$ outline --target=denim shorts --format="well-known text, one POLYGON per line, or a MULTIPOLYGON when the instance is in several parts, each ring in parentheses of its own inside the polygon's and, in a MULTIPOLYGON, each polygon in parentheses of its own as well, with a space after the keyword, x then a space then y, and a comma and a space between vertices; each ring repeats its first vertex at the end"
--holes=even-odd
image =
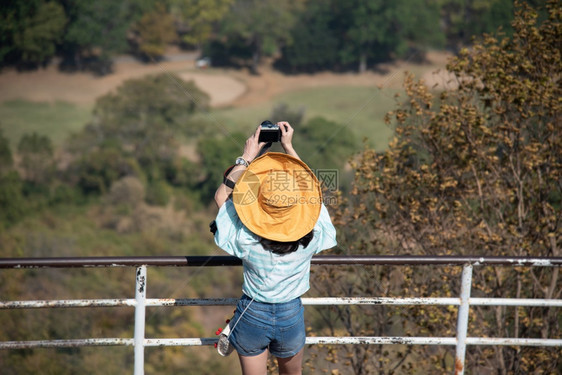
POLYGON ((306 338, 304 319, 304 310, 300 297, 285 303, 264 303, 253 300, 244 294, 239 301, 233 318, 230 323, 230 328, 235 327, 230 336, 230 342, 241 356, 255 356, 261 354, 268 348, 275 357, 284 358, 294 356, 304 347, 306 338), (241 314, 246 309, 245 314, 241 314))

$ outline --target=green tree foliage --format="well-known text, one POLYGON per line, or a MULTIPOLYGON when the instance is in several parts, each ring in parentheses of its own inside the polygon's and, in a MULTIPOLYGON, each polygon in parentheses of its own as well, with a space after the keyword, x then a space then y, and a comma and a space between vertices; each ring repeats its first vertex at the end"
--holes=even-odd
POLYGON ((146 202, 153 205, 165 206, 169 203, 170 199, 170 193, 168 185, 164 181, 160 180, 155 180, 150 182, 147 188, 146 198, 146 202))
MULTIPOLYGON (((447 43, 451 48, 459 49, 471 42, 472 36, 492 32, 501 27, 507 31, 511 31, 511 27, 510 23, 513 18, 513 13, 514 9, 512 0, 494 0, 490 1, 480 0, 467 1, 461 0, 443 0, 441 5, 442 7, 442 18, 447 39, 447 43)), ((543 5, 544 1, 537 1, 543 5)))
POLYGON ((234 0, 172 0, 172 6, 176 11, 178 17, 185 26, 185 30, 182 36, 182 40, 189 45, 198 46, 207 41, 211 36, 217 23, 221 21, 228 11, 234 0))
POLYGON ((291 43, 284 47, 281 64, 288 66, 292 70, 316 70, 328 67, 343 69, 355 64, 361 73, 367 69, 369 61, 378 62, 404 56, 409 49, 414 48, 422 50, 431 47, 441 47, 444 42, 444 36, 439 26, 439 7, 432 1, 422 0, 410 1, 356 0, 349 2, 342 2, 331 0, 323 0, 306 7, 299 15, 298 21, 292 31, 291 43))
POLYGON ((71 140, 70 147, 75 154, 81 155, 74 166, 80 173, 83 189, 87 191, 106 192, 114 180, 129 174, 137 175, 137 167, 139 165, 149 182, 180 174, 169 170, 182 165, 177 160, 178 141, 180 137, 194 137, 203 131, 189 119, 195 111, 208 109, 209 96, 200 90, 191 82, 183 82, 179 77, 165 74, 125 81, 114 93, 110 93, 98 99, 93 112, 94 119, 83 131, 71 140))
POLYGON ((2 5, 2 13, 0 17, 0 63, 15 62, 21 65, 36 66, 45 63, 55 55, 57 44, 61 42, 67 19, 63 7, 55 1, 47 1, 34 0, 25 2, 13 1, 2 5))
POLYGON ((200 140, 197 146, 197 151, 200 156, 202 168, 205 174, 199 188, 203 198, 207 202, 211 201, 218 186, 222 183, 224 174, 227 168, 233 165, 236 158, 241 155, 247 136, 237 132, 224 137, 207 137, 200 140))
POLYGON ((223 38, 217 39, 212 39, 202 47, 202 51, 204 55, 210 57, 212 60, 212 65, 216 67, 236 67, 238 68, 247 66, 247 62, 252 59, 252 51, 250 46, 239 36, 232 35, 227 39, 223 38))
POLYGON ((18 147, 18 154, 21 159, 19 164, 23 171, 24 179, 35 184, 48 184, 53 176, 54 170, 54 153, 52 143, 49 137, 35 133, 24 135, 20 140, 18 147))
POLYGON ((343 167, 357 149, 357 144, 354 133, 345 126, 320 117, 314 117, 295 130, 299 133, 295 137, 294 141, 295 147, 298 151, 300 157, 313 168, 317 169, 338 169, 343 172, 343 167))
POLYGON ((280 2, 273 0, 237 0, 233 4, 222 23, 222 33, 225 38, 231 38, 236 42, 241 39, 252 51, 252 59, 251 68, 252 72, 257 73, 259 64, 263 55, 269 52, 270 54, 290 39, 290 31, 295 21, 293 12, 294 8, 293 2, 280 2))
POLYGON ((123 177, 127 176, 144 177, 143 173, 136 160, 123 154, 121 150, 111 147, 104 147, 85 153, 70 166, 67 171, 68 179, 75 184, 86 194, 103 194, 109 191, 112 183, 123 177))
POLYGON ((79 69, 88 67, 87 63, 94 62, 91 67, 103 74, 109 73, 111 68, 111 57, 117 53, 125 52, 128 48, 127 33, 132 24, 136 19, 135 11, 139 11, 143 8, 135 7, 132 3, 107 0, 92 1, 86 0, 74 0, 68 4, 67 11, 70 20, 64 40, 65 44, 64 49, 79 69))
POLYGON ((286 66, 290 72, 303 71, 314 71, 333 68, 338 62, 338 53, 341 36, 335 28, 333 24, 336 17, 330 5, 332 0, 311 1, 304 10, 298 13, 297 20, 291 32, 292 36, 290 42, 282 48, 282 57, 279 64, 286 66))
POLYGON ((13 168, 13 157, 10 146, 9 140, 4 136, 2 127, 0 125, 0 174, 4 173, 13 168))
POLYGON ((132 29, 135 34, 135 43, 139 53, 144 56, 152 60, 160 57, 164 55, 166 47, 177 39, 177 35, 174 23, 174 19, 167 11, 163 4, 159 3, 154 9, 147 13, 145 13, 139 21, 133 25, 132 29))
POLYGON ((289 107, 286 103, 280 103, 273 108, 271 114, 269 118, 274 122, 281 121, 286 121, 290 123, 294 127, 300 127, 303 121, 305 113, 305 108, 301 107, 297 109, 293 109, 289 107))
POLYGON ((5 227, 15 223, 25 215, 25 204, 22 192, 22 181, 17 172, 13 168, 13 158, 8 139, 3 134, 2 128, 0 126, 0 230, 5 227))
POLYGON ((23 185, 21 179, 17 171, 13 170, 0 175, 0 228, 3 226, 9 226, 20 220, 26 213, 26 208, 24 196, 22 195, 23 185))
MULTIPOLYGON (((428 47, 442 47, 445 43, 456 50, 470 43, 472 35, 495 30, 499 25, 510 31, 509 23, 513 16, 513 6, 511 0, 400 0, 394 1, 372 0, 354 0, 350 1, 326 0, 313 1, 297 0, 278 2, 271 0, 144 0, 129 2, 74 0, 7 1, 0 19, 0 63, 34 66, 47 62, 58 51, 64 58, 64 67, 92 69, 103 75, 111 71, 111 59, 115 54, 133 51, 150 58, 161 56, 166 45, 174 41, 178 32, 187 46, 205 46, 206 53, 211 54, 214 63, 250 63, 253 72, 257 72, 257 68, 262 56, 273 55, 283 48, 281 64, 291 70, 348 69, 352 66, 362 72, 372 63, 404 56, 412 51, 422 51, 428 47)), ((544 5, 544 0, 529 0, 534 5, 544 5)))
POLYGON ((434 2, 423 0, 395 1, 389 2, 382 0, 375 1, 371 0, 356 0, 350 3, 349 18, 349 24, 346 34, 349 43, 343 46, 345 52, 344 59, 352 59, 359 62, 359 73, 367 70, 367 59, 371 57, 378 61, 387 59, 393 55, 398 56, 403 56, 409 43, 416 43, 426 47, 429 43, 435 45, 442 38, 441 31, 438 27, 439 19, 439 12, 434 2))
MULTIPOLYGON (((562 167, 561 88, 559 81, 562 70, 560 43, 562 32, 562 11, 555 0, 549 6, 549 19, 537 25, 537 13, 525 5, 519 5, 513 25, 514 37, 498 39, 488 35, 450 62, 447 69, 454 75, 458 86, 436 95, 422 82, 417 82, 409 75, 405 82, 407 98, 386 119, 396 125, 396 136, 386 152, 378 153, 367 148, 355 165, 356 179, 352 199, 336 219, 345 229, 340 239, 343 252, 391 254, 446 254, 559 256, 562 237, 561 186, 562 167)), ((401 272, 355 269, 353 275, 358 284, 350 284, 345 274, 331 274, 330 286, 341 285, 341 290, 364 290, 367 295, 400 292, 424 296, 451 295, 459 290, 459 269, 416 270, 404 268, 401 272)), ((560 337, 559 314, 553 309, 474 308, 475 319, 469 328, 471 335, 489 337, 560 337)), ((473 296, 533 298, 560 298, 560 282, 557 269, 525 269, 481 268, 474 275, 473 296)), ((404 323, 402 330, 414 335, 454 336, 454 319, 446 309, 425 306, 397 313, 383 309, 369 310, 351 317, 338 326, 350 332, 390 332, 377 322, 389 324, 400 314, 404 323)), ((468 351, 466 367, 477 373, 496 371, 500 373, 557 373, 562 365, 560 351, 547 348, 504 348, 483 347, 476 351, 468 351)), ((391 373, 397 363, 404 373, 419 371, 439 374, 453 370, 454 353, 426 351, 423 347, 416 356, 417 368, 412 368, 395 353, 379 353, 384 361, 366 361, 372 348, 351 349, 352 364, 362 367, 360 373, 391 373)), ((341 309, 341 314, 348 317, 351 310, 341 309)))

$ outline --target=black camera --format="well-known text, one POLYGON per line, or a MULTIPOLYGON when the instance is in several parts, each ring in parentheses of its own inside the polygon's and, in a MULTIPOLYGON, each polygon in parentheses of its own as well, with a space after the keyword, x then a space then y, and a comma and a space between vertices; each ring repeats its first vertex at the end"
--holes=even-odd
POLYGON ((267 120, 261 123, 260 128, 261 126, 259 138, 258 142, 279 142, 281 138, 281 131, 278 125, 274 124, 271 121, 267 120))

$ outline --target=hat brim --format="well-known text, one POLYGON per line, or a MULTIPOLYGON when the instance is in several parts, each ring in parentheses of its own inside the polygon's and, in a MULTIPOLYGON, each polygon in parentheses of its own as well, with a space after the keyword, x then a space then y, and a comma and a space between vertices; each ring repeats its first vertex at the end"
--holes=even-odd
POLYGON ((310 168, 302 161, 289 155, 282 153, 268 152, 253 161, 236 183, 233 193, 233 202, 237 213, 243 224, 252 232, 266 239, 283 242, 290 242, 298 240, 313 230, 320 214, 322 198, 321 187, 316 177, 310 168))

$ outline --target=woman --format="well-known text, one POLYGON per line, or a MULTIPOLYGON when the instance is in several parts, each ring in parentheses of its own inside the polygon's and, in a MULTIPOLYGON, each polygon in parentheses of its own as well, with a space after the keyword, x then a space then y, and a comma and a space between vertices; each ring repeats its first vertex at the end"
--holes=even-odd
POLYGON ((215 243, 228 253, 242 259, 244 271, 243 295, 238 304, 234 316, 229 324, 230 343, 238 352, 243 375, 266 374, 269 351, 277 357, 280 374, 301 374, 305 338, 304 311, 300 298, 309 288, 310 261, 313 255, 336 245, 335 231, 326 208, 322 203, 320 186, 312 171, 298 156, 292 145, 293 129, 288 122, 278 122, 281 133, 281 145, 286 153, 267 153, 258 157, 266 143, 259 141, 260 127, 246 141, 243 154, 225 178, 225 182, 216 191, 215 200, 219 210, 216 221, 215 243))

